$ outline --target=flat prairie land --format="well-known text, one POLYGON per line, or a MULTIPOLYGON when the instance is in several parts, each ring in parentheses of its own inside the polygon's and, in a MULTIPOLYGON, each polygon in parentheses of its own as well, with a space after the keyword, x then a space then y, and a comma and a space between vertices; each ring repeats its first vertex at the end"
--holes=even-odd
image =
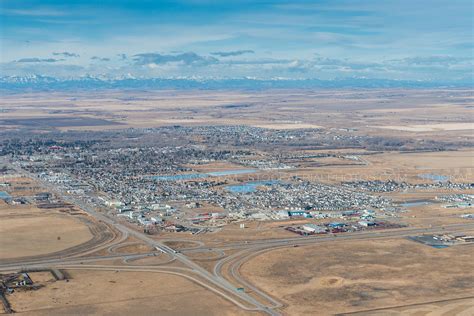
MULTIPOLYGON (((437 249, 405 239, 391 239, 393 240, 332 242, 318 245, 304 246, 271 251, 253 258, 242 266, 241 273, 249 281, 286 304, 284 311, 286 315, 327 315, 414 304, 464 297, 474 297, 474 276, 472 272, 474 268, 474 253, 472 246, 462 245, 441 249, 437 249)), ((474 305, 472 300, 468 306, 474 305)))
POLYGON ((122 92, 104 91, 94 95, 78 92, 73 95, 69 93, 36 93, 7 95, 0 101, 0 105, 5 111, 2 115, 1 129, 11 129, 19 126, 33 128, 56 128, 62 130, 101 130, 134 127, 154 127, 174 125, 194 126, 199 125, 244 125, 274 129, 301 129, 305 128, 332 129, 350 128, 356 132, 368 135, 376 135, 413 137, 413 132, 421 133, 429 139, 438 138, 449 139, 455 136, 472 139, 473 120, 470 114, 473 105, 472 92, 468 90, 406 90, 400 89, 340 90, 282 90, 250 91, 129 91, 126 95, 122 92))
POLYGON ((8 297, 13 309, 22 315, 144 315, 258 315, 258 313, 245 312, 223 298, 199 285, 183 277, 161 273, 145 272, 124 272, 80 270, 66 270, 71 277, 69 281, 46 282, 44 287, 34 291, 16 292, 8 297))
POLYGON ((283 123, 274 122, 272 123, 262 123, 264 124, 258 123, 252 124, 252 126, 270 129, 280 129, 284 130, 299 129, 314 129, 323 128, 322 126, 318 125, 311 124, 299 122, 292 123, 288 123, 282 122, 283 123))
POLYGON ((63 250, 87 242, 93 237, 87 225, 74 218, 65 215, 45 216, 37 216, 31 217, 17 217, 11 218, 5 217, 1 217, 0 222, 0 238, 1 242, 0 249, 0 258, 7 259, 42 255, 63 250))
POLYGON ((446 123, 444 124, 428 124, 418 125, 396 126, 376 126, 380 128, 403 131, 414 132, 424 132, 445 131, 468 130, 474 130, 474 123, 446 123))
POLYGON ((115 248, 114 251, 115 253, 124 254, 130 254, 147 253, 151 252, 155 250, 154 248, 148 245, 141 243, 138 242, 136 243, 123 244, 115 248))
POLYGON ((474 314, 474 298, 469 297, 467 298, 449 300, 444 300, 422 304, 417 304, 395 308, 387 308, 365 311, 358 313, 352 313, 349 315, 366 316, 417 316, 421 315, 438 316, 470 316, 474 314))
POLYGON ((367 159, 372 163, 380 165, 391 166, 393 165, 396 168, 414 168, 421 170, 432 168, 435 169, 442 169, 447 167, 452 168, 472 168, 474 164, 474 150, 471 149, 467 150, 450 151, 434 152, 412 153, 400 153, 396 152, 390 153, 385 153, 378 155, 368 156, 367 159))
POLYGON ((217 161, 216 162, 212 162, 204 164, 192 165, 186 165, 184 166, 189 167, 194 170, 205 173, 208 172, 215 172, 228 170, 249 169, 241 165, 229 162, 225 162, 217 161))
MULTIPOLYGON (((347 181, 370 180, 389 180, 404 181, 412 183, 426 183, 431 181, 420 177, 422 175, 431 174, 451 177, 451 181, 468 183, 474 181, 474 151, 470 149, 463 149, 456 151, 428 152, 416 153, 394 152, 386 152, 369 155, 359 155, 366 164, 329 165, 323 165, 324 162, 330 160, 321 159, 317 160, 320 166, 307 167, 310 162, 304 160, 302 163, 303 168, 298 168, 294 170, 283 171, 279 174, 290 176, 295 175, 315 181, 330 183, 335 183, 347 181)), ((338 152, 342 155, 344 152, 338 152)))

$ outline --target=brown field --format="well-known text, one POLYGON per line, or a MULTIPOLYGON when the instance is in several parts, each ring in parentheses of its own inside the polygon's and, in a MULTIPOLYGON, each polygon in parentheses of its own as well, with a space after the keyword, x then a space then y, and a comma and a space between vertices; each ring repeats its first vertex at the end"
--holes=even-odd
POLYGON ((0 258, 5 259, 30 256, 35 256, 60 251, 86 242, 93 237, 88 227, 83 223, 71 217, 58 215, 54 216, 36 216, 32 217, 17 217, 11 218, 2 216, 0 222, 0 238, 2 242, 0 248, 0 258))
POLYGON ((220 231, 213 233, 198 235, 195 237, 199 240, 204 241, 209 244, 219 243, 225 245, 226 242, 239 241, 254 240, 275 238, 296 237, 297 235, 275 226, 288 225, 307 221, 292 220, 294 221, 265 222, 257 221, 244 222, 246 228, 242 229, 240 227, 240 223, 232 223, 223 227, 220 231))
MULTIPOLYGON (((68 212, 62 212, 61 209, 41 209, 32 204, 18 205, 11 205, 6 203, 2 200, 0 203, 0 259, 10 259, 45 255, 61 251, 89 242, 90 246, 102 239, 98 238, 93 243, 94 236, 90 227, 95 225, 91 219, 80 215, 69 215, 68 212)), ((35 181, 29 178, 21 177, 16 177, 12 178, 5 178, 4 182, 11 184, 5 188, 11 196, 18 197, 27 197, 45 191, 35 181)), ((78 214, 83 212, 74 210, 73 214, 78 214)), ((107 234, 104 230, 102 233, 107 234)))
POLYGON ((403 315, 410 316, 426 315, 435 316, 449 316, 453 315, 460 316, 469 316, 474 314, 474 297, 469 297, 467 298, 448 300, 444 300, 422 304, 417 304, 395 308, 387 308, 351 314, 349 315, 366 316, 399 316, 403 315))
POLYGON ((438 152, 418 153, 387 153, 367 157, 367 160, 373 164, 383 164, 387 166, 393 166, 393 168, 407 169, 414 168, 420 170, 420 173, 427 169, 434 169, 443 170, 441 169, 473 168, 474 164, 474 150, 470 149, 468 150, 438 152))
POLYGON ((386 129, 403 131, 414 132, 424 132, 445 131, 468 130, 474 130, 474 123, 447 123, 445 124, 430 124, 418 125, 396 126, 378 126, 378 128, 382 128, 386 129))
MULTIPOLYGON (((389 179, 414 183, 425 183, 430 180, 420 178, 419 175, 426 174, 438 174, 452 177, 453 182, 474 182, 474 151, 470 148, 456 151, 412 153, 391 152, 379 153, 371 155, 360 155, 367 164, 351 165, 323 165, 327 158, 316 159, 321 166, 308 167, 308 161, 302 164, 303 168, 294 170, 283 171, 278 174, 282 177, 289 177, 296 175, 310 180, 328 183, 336 183, 344 181, 371 180, 389 180, 389 179)), ((323 154, 326 151, 318 151, 323 154)))
POLYGON ((129 244, 124 244, 115 248, 114 251, 115 253, 124 254, 133 254, 144 253, 148 253, 154 250, 151 246, 141 243, 133 243, 129 244))
POLYGON ((35 291, 16 292, 8 297, 13 309, 22 315, 148 315, 152 314, 159 315, 257 315, 257 313, 251 313, 243 311, 223 298, 183 277, 160 273, 146 272, 130 272, 67 270, 71 277, 70 282, 60 281, 46 283, 45 287, 35 291))
POLYGON ((176 240, 172 240, 170 241, 164 241, 164 244, 174 249, 181 249, 190 248, 194 248, 199 246, 199 244, 192 241, 182 240, 184 241, 176 240))
POLYGON ((282 123, 274 122, 276 123, 267 123, 261 124, 257 123, 255 124, 251 124, 252 126, 270 129, 284 129, 288 130, 295 129, 315 129, 322 128, 322 126, 318 125, 311 124, 299 122, 291 123, 280 122, 282 123))
POLYGON ((457 137, 471 140, 473 122, 469 107, 473 104, 470 90, 424 90, 372 89, 370 90, 312 90, 229 91, 129 91, 125 96, 122 92, 106 91, 92 95, 85 93, 77 92, 73 96, 69 93, 47 93, 14 94, 5 96, 0 102, 0 106, 5 110, 1 119, 6 122, 1 124, 3 129, 11 129, 21 125, 36 128, 52 127, 63 130, 97 130, 133 127, 154 127, 166 125, 247 125, 275 129, 313 128, 334 129, 350 128, 357 134, 364 134, 382 136, 394 136, 394 130, 402 137, 413 137, 413 133, 407 132, 411 130, 428 139, 441 139, 448 140, 457 137))
POLYGON ((50 271, 41 271, 39 272, 32 272, 28 273, 33 282, 43 284, 46 282, 54 282, 55 280, 54 276, 53 275, 50 271))
POLYGON ((248 169, 241 165, 233 163, 217 161, 217 162, 208 163, 199 165, 186 165, 184 166, 189 167, 194 170, 202 172, 208 172, 223 171, 232 169, 248 169))
MULTIPOLYGON (((325 315, 428 302, 470 296, 474 296, 474 277, 472 273, 474 266, 474 253, 471 246, 455 246, 444 249, 437 249, 404 239, 376 241, 347 241, 276 250, 257 256, 242 266, 241 272, 248 280, 288 305, 283 311, 288 315, 307 315, 312 314, 325 315)), ((470 307, 474 304, 471 300, 470 307)))
MULTIPOLYGON (((456 90, 373 90, 274 91, 146 91, 82 93, 32 93, 6 95, 0 102, 0 108, 4 109, 0 122, 0 131, 22 128, 41 133, 48 129, 97 131, 135 127, 140 128, 176 125, 192 126, 213 125, 244 125, 273 129, 297 129, 316 128, 328 133, 338 133, 354 136, 377 136, 468 144, 473 140, 472 91, 456 90)), ((327 315, 356 312, 360 315, 474 315, 474 250, 473 245, 437 249, 401 238, 357 241, 334 241, 269 251, 243 264, 240 272, 247 280, 285 304, 282 310, 285 315, 327 315)), ((36 272, 31 274, 33 280, 46 286, 36 291, 17 291, 8 298, 16 312, 27 315, 150 315, 251 315, 216 294, 183 277, 160 273, 77 270, 68 270, 72 278, 69 282, 52 280, 46 273, 36 272)), ((415 183, 427 183, 418 175, 429 173, 450 176, 457 182, 474 182, 474 150, 470 148, 453 151, 413 153, 391 152, 373 152, 353 148, 335 150, 295 149, 295 154, 329 153, 341 156, 289 160, 292 169, 229 177, 229 184, 261 176, 290 178, 294 176, 327 183, 360 180, 394 180, 415 183), (362 160, 351 160, 343 155, 358 155, 362 160)), ((0 200, 0 260, 50 254, 85 243, 94 237, 87 224, 76 217, 53 210, 44 210, 29 206, 11 206, 0 200)), ((195 235, 165 232, 152 236, 175 249, 191 248, 203 244, 207 247, 225 247, 227 243, 300 236, 279 227, 318 221, 304 219, 289 221, 249 221, 244 229, 239 228, 239 223, 231 223, 214 232, 195 235)), ((466 222, 458 216, 474 209, 444 209, 440 203, 411 208, 390 221, 421 227, 466 222)), ((8 181, 13 184, 6 189, 13 197, 34 195, 42 189, 30 179, 19 178, 8 181)), ((438 195, 458 193, 453 191, 424 191, 382 194, 400 200, 433 199, 438 195)), ((111 248, 117 254, 145 253, 155 249, 129 237, 122 246, 111 248)), ((219 250, 206 252, 190 252, 188 256, 210 271, 222 254, 219 250)), ((200 172, 247 168, 230 162, 211 162, 204 164, 190 164, 185 166, 200 172)), ((171 258, 165 254, 128 261, 132 269, 140 269, 139 265, 157 265, 167 263, 171 258)), ((189 209, 189 213, 220 212, 224 209, 206 202, 200 208, 189 209)), ((121 258, 94 262, 123 268, 127 263, 121 258)), ((267 150, 261 147, 251 159, 258 159, 267 150)), ((110 249, 103 247, 95 255, 110 255, 110 249)), ((174 207, 187 210, 183 203, 171 202, 174 207)), ((126 223, 130 227, 141 230, 132 224, 126 223)), ((227 256, 237 250, 226 251, 227 256)))
MULTIPOLYGON (((130 260, 126 261, 128 265, 139 265, 143 266, 160 265, 166 264, 171 262, 173 260, 172 259, 169 255, 165 254, 159 254, 155 256, 150 256, 142 258, 130 260)), ((117 260, 113 263, 116 264, 123 264, 123 261, 117 260)))

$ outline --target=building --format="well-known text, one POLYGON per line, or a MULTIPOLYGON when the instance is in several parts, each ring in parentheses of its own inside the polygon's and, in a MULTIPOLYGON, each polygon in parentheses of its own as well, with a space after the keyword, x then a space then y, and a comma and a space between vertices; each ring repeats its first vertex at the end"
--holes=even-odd
POLYGON ((342 216, 348 216, 346 217, 354 216, 358 216, 359 214, 359 212, 355 210, 347 210, 349 211, 344 211, 342 212, 342 216))
POLYGON ((160 223, 164 222, 163 218, 156 216, 152 217, 154 216, 150 217, 151 222, 154 223, 160 223))
POLYGON ((456 239, 456 240, 464 242, 474 242, 474 236, 463 236, 456 239))
POLYGON ((304 226, 303 224, 303 229, 308 232, 318 234, 318 233, 322 233, 326 232, 326 228, 315 224, 305 224, 304 226))
POLYGON ((335 228, 333 229, 340 228, 344 228, 342 227, 346 226, 346 224, 338 222, 332 222, 334 223, 330 223, 327 225, 331 228, 335 228))
POLYGON ((301 210, 297 210, 295 211, 288 211, 288 215, 291 217, 311 217, 311 214, 310 216, 309 212, 301 210))
POLYGON ((123 206, 123 203, 119 201, 114 201, 116 200, 110 201, 106 200, 104 203, 106 206, 118 208, 118 207, 123 206))
POLYGON ((188 208, 197 208, 201 207, 201 204, 197 202, 190 202, 185 205, 188 208))
POLYGON ((376 226, 376 223, 372 221, 360 221, 357 223, 361 226, 366 227, 376 226))
POLYGON ((280 218, 288 218, 289 214, 289 212, 284 210, 280 210, 282 211, 277 211, 277 216, 280 218))
POLYGON ((128 217, 129 219, 133 219, 135 215, 133 211, 127 211, 117 214, 117 216, 124 217, 128 217))

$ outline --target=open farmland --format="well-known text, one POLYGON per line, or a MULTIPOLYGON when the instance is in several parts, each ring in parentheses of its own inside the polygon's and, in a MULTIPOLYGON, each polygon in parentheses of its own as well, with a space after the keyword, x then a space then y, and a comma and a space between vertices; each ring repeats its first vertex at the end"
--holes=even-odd
POLYGON ((197 316, 474 316, 474 1, 419 0, 385 1, 376 0, 152 1, 90 1, 0 0, 1 32, 0 101, 0 316, 16 314, 28 316, 132 316, 136 315, 197 316))
MULTIPOLYGON (((442 249, 437 249, 402 239, 379 241, 348 241, 271 251, 256 257, 243 265, 240 271, 244 277, 273 296, 285 302, 284 312, 289 315, 298 315, 311 314, 326 315, 369 310, 385 307, 427 303, 434 301, 470 297, 470 301, 464 301, 465 308, 459 311, 470 309, 474 306, 473 276, 471 272, 474 268, 474 258, 472 246, 461 246, 442 249)), ((380 315, 391 310, 385 310, 373 315, 380 315)))
POLYGON ((8 284, 5 307, 29 315, 160 313, 204 315, 290 315, 354 313, 407 313, 457 311, 461 315, 470 311, 472 256, 472 212, 474 195, 473 140, 470 130, 456 128, 471 125, 469 91, 463 90, 371 90, 217 91, 149 91, 139 92, 101 91, 92 97, 84 92, 11 94, 0 102, 4 110, 0 126, 0 219, 0 236, 5 243, 1 250, 0 277, 8 284), (445 234, 455 236, 445 243, 457 245, 439 250, 407 238, 429 242, 445 234), (64 269, 70 273, 70 280, 45 280, 43 268, 64 269), (106 291, 110 300, 97 299, 106 291))
POLYGON ((242 312, 230 303, 204 288, 183 277, 161 273, 145 272, 129 272, 115 271, 109 271, 68 270, 69 281, 46 282, 44 288, 39 291, 19 292, 9 297, 14 311, 26 315, 64 315, 69 314, 80 315, 101 314, 99 315, 117 314, 124 315, 133 313, 139 315, 151 314, 168 315, 259 315, 259 313, 242 312))
POLYGON ((178 94, 170 91, 138 92, 131 91, 126 96, 119 92, 103 92, 92 97, 85 93, 78 92, 72 99, 70 94, 57 93, 53 95, 40 93, 20 95, 7 95, 1 100, 3 128, 10 129, 15 125, 27 126, 31 129, 58 128, 62 130, 75 129, 104 130, 131 127, 140 128, 179 125, 189 126, 208 125, 244 125, 275 129, 305 129, 309 128, 334 129, 351 129, 357 134, 361 133, 373 135, 393 135, 394 130, 400 132, 400 137, 412 137, 414 132, 421 133, 427 139, 440 138, 446 140, 452 137, 471 138, 472 118, 469 114, 471 100, 469 90, 386 90, 380 89, 355 91, 334 90, 313 91, 309 90, 281 91, 232 92, 226 91, 182 91, 178 94))
POLYGON ((64 216, 40 216, 28 217, 22 216, 13 218, 2 218, 0 222, 0 234, 2 242, 0 249, 0 258, 5 259, 9 259, 21 257, 26 257, 42 255, 60 251, 86 242, 93 238, 86 224, 72 218, 64 216))

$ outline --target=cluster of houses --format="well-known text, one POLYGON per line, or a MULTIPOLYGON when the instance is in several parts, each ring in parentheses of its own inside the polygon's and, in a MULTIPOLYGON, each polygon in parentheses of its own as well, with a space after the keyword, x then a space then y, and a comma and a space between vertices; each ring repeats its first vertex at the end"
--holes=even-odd
POLYGON ((393 180, 388 180, 384 181, 380 180, 361 180, 357 181, 342 182, 342 185, 346 187, 372 192, 388 192, 423 189, 442 189, 461 190, 465 190, 474 188, 472 183, 463 182, 439 181, 430 181, 427 183, 409 183, 404 181, 400 182, 393 180))

